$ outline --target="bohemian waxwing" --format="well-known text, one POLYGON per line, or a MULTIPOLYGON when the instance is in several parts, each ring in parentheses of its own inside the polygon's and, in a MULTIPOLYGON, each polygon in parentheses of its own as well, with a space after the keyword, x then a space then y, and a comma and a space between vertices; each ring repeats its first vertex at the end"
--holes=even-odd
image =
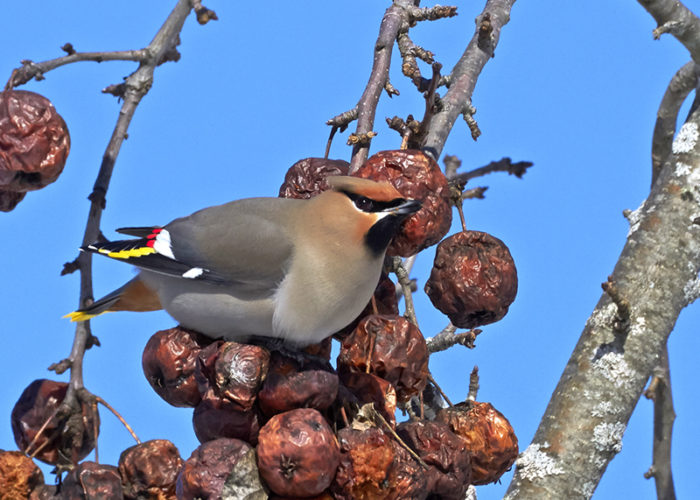
POLYGON ((148 311, 164 309, 183 326, 215 338, 243 340, 251 336, 275 337, 299 346, 320 342, 353 321, 367 304, 378 282, 387 246, 404 219, 420 209, 420 202, 406 199, 390 184, 352 177, 328 177, 332 189, 310 199, 256 198, 240 200, 204 209, 160 227, 121 228, 118 232, 138 237, 137 239, 92 244, 81 249, 131 263, 140 269, 139 274, 125 285, 90 305, 67 315, 74 321, 83 321, 108 311, 148 311))

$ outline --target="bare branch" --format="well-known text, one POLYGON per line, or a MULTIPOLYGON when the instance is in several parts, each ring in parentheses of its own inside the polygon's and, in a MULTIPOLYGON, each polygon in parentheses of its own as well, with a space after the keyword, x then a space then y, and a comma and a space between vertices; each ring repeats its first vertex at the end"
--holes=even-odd
POLYGON ((116 410, 102 398, 96 395, 95 397, 96 402, 101 404, 106 407, 109 411, 115 415, 115 416, 122 424, 125 427, 137 444, 141 444, 140 440, 133 430, 133 429, 117 410, 116 410))
POLYGON ((405 308, 405 312, 404 316, 414 325, 418 326, 417 320, 413 303, 411 285, 411 281, 405 267, 404 267, 400 257, 390 257, 391 266, 390 270, 396 274, 399 283, 401 287, 404 298, 405 308))
POLYGON ((652 465, 645 475, 647 479, 654 477, 657 495, 657 499, 672 500, 676 498, 671 466, 671 449, 673 425, 675 418, 671 389, 668 350, 667 347, 660 357, 658 366, 654 370, 649 386, 644 394, 646 398, 653 400, 654 404, 654 421, 653 460, 652 465))
MULTIPOLYGON (((408 23, 408 16, 407 7, 413 3, 408 0, 394 0, 393 5, 387 9, 382 19, 378 38, 375 44, 373 65, 368 83, 357 105, 357 127, 354 135, 361 137, 371 132, 373 128, 377 104, 382 91, 385 87, 388 78, 393 46, 400 29, 408 23)), ((350 173, 354 172, 367 160, 369 149, 369 143, 362 143, 358 142, 353 145, 350 173)))
POLYGON ((471 133, 471 138, 475 141, 480 137, 482 133, 474 116, 477 110, 472 104, 471 99, 465 103, 465 104, 463 109, 461 113, 471 133))
POLYGON ((479 329, 474 329, 457 334, 455 325, 450 324, 434 337, 426 339, 428 350, 431 354, 449 349, 455 345, 462 345, 470 349, 474 349, 476 337, 483 331, 479 329))
POLYGON ((500 160, 491 162, 488 164, 468 172, 456 174, 454 178, 466 182, 472 179, 496 172, 506 172, 510 175, 514 175, 520 179, 527 171, 527 169, 533 166, 533 162, 523 161, 513 163, 511 159, 507 157, 505 157, 500 160))
POLYGON ((690 53, 691 57, 696 63, 700 63, 700 19, 679 1, 675 0, 637 0, 654 18, 659 26, 653 32, 654 38, 659 38, 662 33, 670 33, 683 44, 690 53))
POLYGON ((397 43, 402 59, 402 73, 414 83, 419 92, 425 92, 428 88, 430 81, 423 77, 417 63, 416 58, 418 58, 429 64, 433 64, 434 60, 434 54, 415 44, 410 38, 407 32, 401 32, 397 38, 397 43))
POLYGON ((326 122, 327 125, 338 128, 342 133, 350 123, 358 118, 358 108, 357 106, 352 109, 348 111, 342 113, 332 118, 326 122))
POLYGON ((69 53, 68 55, 42 62, 36 63, 29 60, 23 60, 20 68, 15 69, 5 87, 6 90, 28 82, 34 77, 38 80, 42 80, 44 74, 52 70, 65 65, 85 61, 90 61, 99 62, 120 60, 124 61, 147 62, 150 57, 148 49, 107 52, 70 52, 73 48, 71 44, 66 44, 61 49, 69 53), (71 50, 66 50, 69 46, 71 50))
POLYGON ((448 17, 452 17, 457 15, 457 6, 445 6, 435 5, 437 6, 426 8, 421 8, 414 6, 409 6, 409 11, 412 25, 416 21, 422 21, 427 20, 432 21, 448 17))
POLYGON ((609 276, 607 281, 601 284, 602 289, 608 294, 617 307, 617 312, 614 319, 613 328, 618 333, 627 331, 630 323, 630 313, 631 307, 629 302, 621 293, 613 281, 612 276, 609 276))
MULTIPOLYGON (((82 244, 83 246, 94 242, 100 235, 100 222, 105 203, 105 197, 120 148, 126 136, 129 125, 139 103, 152 85, 155 67, 166 58, 171 57, 179 41, 179 34, 191 8, 190 0, 179 0, 174 8, 145 51, 149 54, 147 61, 143 61, 137 70, 126 79, 125 84, 124 100, 113 132, 104 154, 93 190, 89 198, 91 203, 82 244)), ((89 321, 77 323, 74 341, 69 358, 71 365, 71 373, 69 387, 63 405, 72 408, 78 408, 78 392, 83 389, 83 360, 85 351, 93 342, 89 321)), ((78 259, 81 279, 79 304, 80 308, 92 301, 93 294, 92 283, 92 262, 90 253, 81 253, 78 259)))
POLYGON ((484 10, 476 19, 477 27, 476 31, 459 61, 451 72, 449 89, 442 99, 442 110, 436 115, 431 124, 425 144, 425 149, 432 154, 434 158, 439 158, 447 138, 458 116, 463 112, 465 104, 470 101, 479 75, 487 62, 492 58, 500 36, 501 28, 509 21, 511 9, 516 0, 488 0, 484 10))
POLYGON ((673 76, 661 101, 657 114, 657 118, 654 130, 652 144, 652 185, 654 184, 664 163, 668 160, 672 150, 672 143, 676 130, 678 114, 683 103, 689 94, 696 86, 698 82, 697 67, 695 63, 691 61, 685 65, 673 76))
MULTIPOLYGON (((621 438, 646 383, 666 348, 667 339, 681 310, 689 303, 688 287, 696 282, 700 265, 700 247, 694 243, 700 235, 700 228, 692 223, 697 214, 697 204, 687 202, 684 193, 695 189, 694 177, 700 169, 700 141, 693 140, 691 144, 675 153, 670 167, 662 170, 647 199, 637 211, 625 246, 612 274, 612 278, 622 297, 632 297, 629 331, 618 349, 609 349, 611 339, 618 337, 613 326, 618 308, 607 293, 603 294, 587 323, 551 399, 530 446, 546 460, 557 473, 533 474, 523 461, 516 462, 517 469, 507 495, 512 500, 523 498, 589 498, 611 459, 621 450, 621 438)), ((696 109, 687 123, 697 139, 700 111, 696 109)))
POLYGON ((457 170, 461 167, 462 163, 461 159, 456 156, 452 155, 445 155, 443 158, 443 162, 445 166, 445 174, 448 179, 453 179, 457 173, 457 170))
POLYGON ((463 199, 485 199, 485 191, 488 190, 488 187, 484 186, 472 188, 464 191, 462 195, 463 199))
POLYGON ((469 388, 467 399, 467 401, 476 401, 477 396, 479 387, 479 383, 478 366, 475 365, 470 375, 469 388))

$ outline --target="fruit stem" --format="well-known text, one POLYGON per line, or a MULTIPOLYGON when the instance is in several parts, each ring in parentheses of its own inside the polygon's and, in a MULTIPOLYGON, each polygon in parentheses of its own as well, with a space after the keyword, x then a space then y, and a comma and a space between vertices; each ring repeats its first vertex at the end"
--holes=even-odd
POLYGON ((113 413, 117 419, 121 422, 134 439, 138 445, 142 443, 131 427, 121 415, 110 405, 102 398, 99 396, 95 396, 96 402, 101 404, 106 407, 109 411, 113 413))
POLYGON ((449 407, 453 407, 454 406, 448 397, 437 383, 433 377, 432 374, 428 374, 428 379, 435 387, 441 395, 446 402, 448 403, 449 407))

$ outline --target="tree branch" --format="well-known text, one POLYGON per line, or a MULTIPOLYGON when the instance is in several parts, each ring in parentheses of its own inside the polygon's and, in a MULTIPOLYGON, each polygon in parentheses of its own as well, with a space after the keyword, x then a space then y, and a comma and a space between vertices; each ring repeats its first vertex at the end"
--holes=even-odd
POLYGON ((672 78, 662 99, 657 114, 657 119, 654 130, 652 144, 652 185, 654 184, 665 161, 669 158, 672 148, 672 144, 676 129, 678 114, 683 103, 689 94, 696 86, 698 82, 697 67, 695 63, 691 61, 682 67, 672 78))
POLYGON ((654 404, 654 421, 653 460, 652 465, 645 475, 647 479, 654 477, 658 500, 672 500, 676 499, 671 466, 671 449, 673 424, 676 415, 674 410, 671 389, 668 351, 666 347, 660 357, 658 366, 654 368, 652 379, 645 393, 646 398, 653 400, 654 404))
MULTIPOLYGON (((393 5, 387 9, 382 19, 378 38, 375 44, 374 51, 373 65, 368 83, 357 105, 357 126, 355 135, 359 137, 365 136, 372 131, 378 101, 388 79, 393 45, 401 28, 408 23, 408 6, 413 3, 408 0, 394 0, 393 5)), ((353 145, 350 173, 354 172, 367 160, 369 149, 369 142, 358 142, 353 145)))
POLYGON ((450 323, 438 334, 431 338, 427 338, 426 341, 429 353, 433 353, 443 351, 459 344, 471 349, 475 347, 474 343, 477 336, 483 331, 479 329, 474 329, 456 334, 456 327, 450 323))
POLYGON ((394 272, 401 287, 404 299, 405 307, 404 317, 410 322, 416 326, 418 325, 412 297, 411 282, 408 272, 404 266, 400 257, 390 257, 391 266, 390 271, 394 272))
MULTIPOLYGON (((70 52, 70 50, 68 55, 46 61, 37 63, 29 60, 23 60, 21 67, 14 70, 5 87, 6 90, 27 83, 33 78, 40 80, 44 79, 43 75, 52 70, 65 65, 85 61, 92 61, 96 62, 113 61, 119 60, 124 61, 132 61, 144 63, 149 59, 149 53, 147 49, 141 49, 139 50, 116 51, 110 52, 70 52)), ((72 48, 71 44, 65 44, 64 49, 69 46, 72 48)))
POLYGON ((430 125, 424 147, 435 159, 439 158, 447 138, 457 118, 466 109, 464 104, 470 101, 479 75, 487 62, 492 58, 500 36, 500 30, 509 21, 511 9, 516 0, 488 0, 482 14, 477 17, 476 22, 477 26, 476 31, 461 58, 452 71, 450 77, 450 86, 442 100, 442 110, 436 114, 430 125))
POLYGON ((453 178, 461 181, 466 182, 472 179, 496 172, 506 172, 510 175, 514 175, 520 179, 526 173, 528 168, 532 167, 534 163, 526 161, 514 162, 508 157, 505 157, 500 160, 493 161, 486 165, 467 172, 455 174, 453 178))
POLYGON ((662 33, 669 33, 674 35, 687 49, 690 53, 691 57, 696 63, 700 63, 700 19, 679 1, 675 0, 637 0, 654 18, 659 26, 653 32, 653 36, 658 39, 662 33))
POLYGON ((612 274, 612 279, 620 294, 630 302, 630 326, 624 342, 616 346, 615 318, 618 308, 607 293, 602 296, 585 327, 551 399, 531 445, 516 462, 517 469, 507 495, 508 500, 523 498, 590 498, 610 460, 621 450, 621 439, 632 412, 660 356, 665 350, 666 342, 681 310, 692 301, 692 291, 700 269, 700 227, 692 223, 700 212, 697 199, 686 194, 694 192, 700 172, 700 111, 695 111, 683 127, 686 131, 682 144, 675 143, 669 167, 662 170, 647 199, 630 217, 632 223, 626 244, 612 274))
MULTIPOLYGON (((146 62, 142 62, 138 69, 126 79, 123 103, 113 132, 104 154, 93 190, 89 198, 91 202, 82 245, 86 245, 95 241, 99 236, 101 215, 105 207, 107 190, 121 145, 125 138, 131 120, 139 103, 152 85, 155 67, 169 56, 178 44, 180 31, 192 7, 189 0, 179 0, 171 13, 145 50, 150 56, 146 62)), ((74 340, 69 358, 71 367, 70 384, 63 405, 73 408, 78 408, 78 391, 83 388, 83 358, 91 335, 89 321, 77 323, 74 340)), ((79 306, 83 307, 91 302, 93 297, 92 280, 92 262, 90 253, 81 253, 77 260, 81 276, 79 306)))

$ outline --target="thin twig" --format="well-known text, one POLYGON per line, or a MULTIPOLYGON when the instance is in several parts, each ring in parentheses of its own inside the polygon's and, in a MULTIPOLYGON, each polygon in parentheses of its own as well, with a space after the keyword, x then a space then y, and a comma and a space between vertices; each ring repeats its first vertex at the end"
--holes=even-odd
POLYGON ((485 186, 480 186, 478 187, 472 188, 464 191, 462 195, 462 199, 485 199, 484 193, 489 188, 485 186))
POLYGON ((646 398, 653 400, 654 404, 654 422, 653 459, 651 467, 644 477, 648 479, 654 477, 657 495, 657 499, 672 500, 676 498, 671 465, 671 452, 673 424, 676 416, 673 405, 668 354, 668 348, 660 357, 658 366, 654 369, 650 384, 644 393, 646 398))
POLYGON ((482 13, 477 18, 477 26, 473 36, 462 56, 451 72, 449 89, 441 99, 442 109, 432 120, 425 142, 425 148, 435 159, 439 158, 447 138, 457 118, 464 110, 464 103, 470 101, 478 78, 485 65, 493 56, 500 37, 501 28, 509 21, 511 9, 516 0, 488 0, 482 13), (485 34, 484 27, 488 19, 488 44, 484 44, 485 34))
POLYGON ((366 405, 372 408, 370 413, 374 421, 378 420, 398 443, 411 454, 411 456, 419 462, 421 466, 426 469, 430 468, 427 465, 414 450, 409 447, 402 438, 398 435, 394 429, 386 420, 381 414, 380 412, 375 409, 372 403, 366 405))
POLYGON ((38 80, 42 80, 44 74, 59 67, 77 62, 92 61, 96 62, 113 61, 131 61, 145 63, 149 60, 150 56, 148 49, 141 49, 137 50, 116 51, 104 52, 75 52, 58 58, 36 63, 29 60, 22 60, 22 66, 13 71, 10 78, 6 84, 5 91, 28 82, 34 77, 38 80))
POLYGON ((324 155, 324 159, 328 159, 329 154, 333 139, 339 127, 337 126, 332 126, 327 143, 324 155))
POLYGON ((700 19, 681 2, 674 0, 638 0, 639 4, 643 6, 654 18, 659 26, 653 32, 653 36, 658 39, 661 34, 666 33, 670 33, 684 45, 696 63, 700 63, 700 19))
POLYGON ((428 380, 433 384, 440 394, 450 407, 454 406, 448 397, 437 383, 431 374, 428 375, 428 380))
POLYGON ((341 405, 340 410, 341 416, 345 424, 345 427, 349 427, 350 425, 349 419, 348 418, 347 413, 344 407, 342 406, 341 405))
POLYGON ((464 214, 463 207, 461 203, 457 203, 456 207, 459 215, 462 228, 462 229, 465 233, 467 230, 466 222, 464 214))
POLYGON ((132 428, 120 414, 110 405, 102 398, 96 395, 95 397, 96 402, 101 404, 106 407, 109 411, 113 413, 117 419, 121 422, 137 443, 140 444, 141 442, 137 435, 135 433, 132 428))
MULTIPOLYGON (((83 247, 93 242, 99 237, 101 216, 106 203, 105 198, 117 157, 136 109, 142 98, 148 91, 152 84, 155 67, 174 51, 179 41, 179 34, 185 21, 191 10, 190 0, 178 0, 177 4, 146 49, 149 55, 147 62, 142 62, 138 69, 125 80, 124 100, 115 127, 105 152, 90 199, 91 203, 82 243, 83 247)), ((77 323, 74 340, 70 355, 71 371, 69 387, 62 404, 77 411, 79 405, 77 392, 83 388, 83 358, 91 335, 89 321, 77 323)), ((92 301, 93 294, 92 283, 92 268, 91 253, 83 252, 78 258, 81 279, 79 305, 81 307, 92 301)))
POLYGON ((651 185, 655 183, 664 164, 668 159, 672 151, 672 144, 676 129, 678 114, 683 103, 691 91, 695 89, 698 83, 697 66, 692 61, 685 64, 672 78, 668 86, 657 111, 657 119, 655 124, 652 142, 652 174, 651 185))
MULTIPOLYGON (((394 0, 393 4, 386 10, 382 20, 378 37, 374 47, 373 65, 367 85, 357 105, 358 115, 358 121, 355 135, 361 137, 371 132, 373 128, 377 104, 388 79, 390 65, 393 46, 400 29, 408 20, 408 7, 414 3, 410 0, 394 0)), ((359 142, 353 145, 350 173, 354 172, 367 160, 370 144, 359 142)))
POLYGON ((38 440, 43 434, 51 421, 55 418, 60 408, 60 405, 52 412, 50 416, 46 419, 37 432, 34 437, 23 451, 23 453, 28 455, 31 448, 35 445, 38 440))
POLYGON ((369 336, 369 344, 365 373, 370 373, 371 367, 371 362, 376 340, 376 332, 372 331, 369 336))
POLYGON ((500 160, 491 162, 486 165, 464 173, 459 173, 454 176, 454 180, 460 180, 466 182, 472 179, 496 172, 506 172, 510 175, 514 175, 520 179, 526 173, 528 168, 532 167, 533 163, 528 161, 512 162, 511 158, 505 157, 500 160))
POLYGON ((621 293, 614 282, 611 275, 609 276, 607 281, 601 284, 601 288, 608 294, 617 307, 617 313, 614 322, 613 327, 616 332, 623 332, 629 327, 630 319, 630 303, 621 293))
POLYGON ((404 267, 400 257, 394 257, 391 259, 392 265, 391 271, 394 272, 401 287, 404 298, 405 310, 404 316, 414 325, 418 326, 415 310, 412 297, 411 282, 408 273, 404 267))
POLYGON ((478 366, 475 365, 470 375, 469 384, 469 390, 468 392, 467 401, 476 401, 477 396, 479 388, 479 383, 478 366))
POLYGON ((479 329, 474 329, 456 334, 456 327, 450 324, 434 337, 426 339, 427 346, 430 353, 440 352, 448 349, 457 344, 462 345, 470 349, 474 349, 476 337, 483 331, 479 329))
MULTIPOLYGON (((95 463, 99 463, 98 439, 99 433, 99 422, 97 418, 93 418, 93 430, 95 438, 95 447, 94 449, 95 463)), ((98 413, 98 409, 97 405, 99 400, 96 398, 92 402, 92 408, 95 415, 99 414, 98 413)))

